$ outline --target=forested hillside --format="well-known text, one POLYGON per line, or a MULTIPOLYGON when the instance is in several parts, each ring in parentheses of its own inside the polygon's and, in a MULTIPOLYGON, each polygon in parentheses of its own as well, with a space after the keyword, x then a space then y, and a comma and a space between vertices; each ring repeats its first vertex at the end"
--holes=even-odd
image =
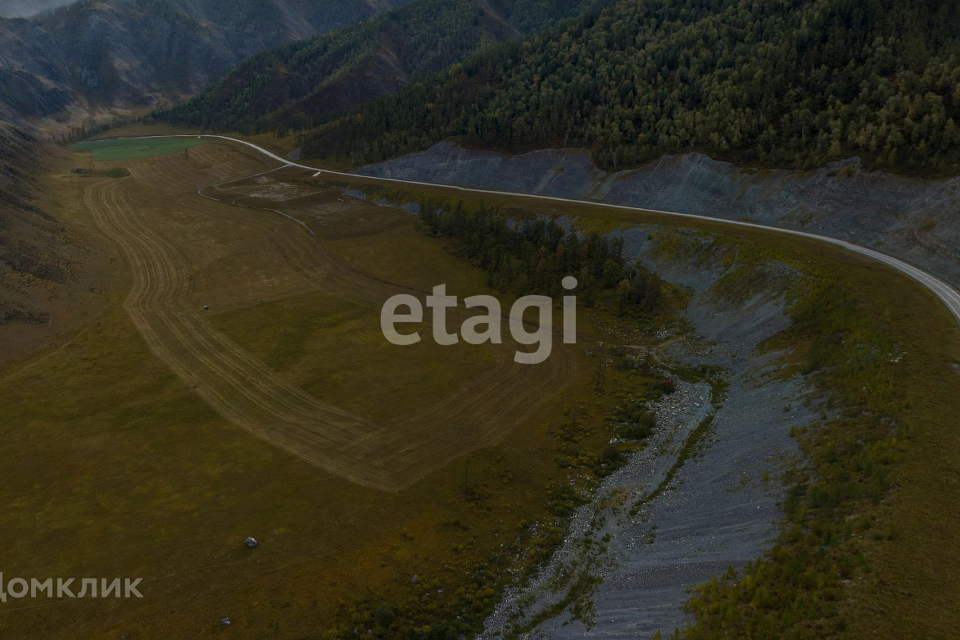
POLYGON ((187 124, 222 131, 236 130, 244 133, 311 128, 323 122, 332 115, 356 107, 474 55, 489 45, 517 39, 553 25, 584 10, 592 0, 423 0, 402 8, 308 41, 264 52, 247 61, 205 93, 177 108, 156 113, 157 117, 178 124, 187 124))
POLYGON ((474 145, 510 150, 557 146, 590 147, 597 162, 609 170, 636 165, 665 153, 697 150, 743 163, 799 167, 817 166, 831 159, 861 154, 870 166, 908 172, 937 173, 960 171, 960 3, 950 0, 627 0, 589 13, 560 30, 523 42, 496 47, 423 83, 413 84, 303 137, 307 155, 349 158, 360 165, 424 148, 445 138, 458 137, 474 145))
POLYGON ((195 94, 257 51, 317 35, 399 5, 410 0, 341 0, 334 2, 303 0, 87 0, 24 19, 0 19, 0 120, 53 127, 57 122, 80 121, 88 115, 105 115, 163 104, 195 94))

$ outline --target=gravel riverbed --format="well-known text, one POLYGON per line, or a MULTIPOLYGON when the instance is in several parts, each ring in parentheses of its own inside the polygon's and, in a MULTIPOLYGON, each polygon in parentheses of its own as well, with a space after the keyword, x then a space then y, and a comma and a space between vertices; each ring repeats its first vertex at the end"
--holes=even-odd
MULTIPOLYGON (((735 304, 716 299, 710 288, 721 275, 678 265, 653 265, 669 280, 691 287, 696 294, 687 312, 696 334, 671 341, 667 358, 678 363, 720 365, 725 371, 729 387, 721 403, 712 398, 709 384, 677 381, 677 391, 664 397, 655 408, 659 424, 646 449, 632 455, 626 465, 604 480, 591 501, 575 512, 565 541, 549 563, 531 583, 510 591, 486 622, 483 639, 502 638, 510 621, 530 628, 525 637, 557 640, 567 638, 650 638, 660 629, 665 637, 692 619, 682 608, 691 587, 760 556, 777 534, 782 471, 798 452, 789 427, 809 423, 817 417, 817 403, 800 379, 777 376, 779 354, 758 352, 759 343, 790 325, 778 295, 772 291, 735 304), (713 413, 710 428, 697 454, 685 460, 666 487, 658 488, 678 458, 681 447, 697 426, 713 413), (540 622, 539 613, 561 611, 540 622), (631 514, 631 506, 640 502, 643 506, 631 514)), ((625 244, 632 257, 645 257, 647 229, 630 230, 625 244)))

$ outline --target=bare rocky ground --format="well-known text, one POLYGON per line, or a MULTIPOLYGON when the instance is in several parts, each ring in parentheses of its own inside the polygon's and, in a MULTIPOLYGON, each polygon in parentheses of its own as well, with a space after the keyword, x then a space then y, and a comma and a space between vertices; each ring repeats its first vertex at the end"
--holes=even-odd
POLYGON ((446 141, 425 151, 361 169, 360 174, 493 188, 526 193, 577 198, 594 198, 628 205, 732 219, 743 219, 773 226, 797 229, 858 242, 908 261, 960 286, 960 179, 922 180, 863 170, 857 157, 808 172, 746 170, 697 154, 667 156, 635 170, 607 173, 594 166, 587 152, 575 150, 544 150, 513 156, 487 151, 470 150, 446 141))
MULTIPOLYGON (((782 294, 773 289, 737 302, 717 298, 710 289, 722 273, 697 271, 681 265, 652 263, 647 257, 649 228, 635 228, 625 232, 626 250, 673 281, 692 288, 695 294, 687 314, 694 331, 661 336, 668 345, 660 355, 667 361, 688 365, 708 364, 722 367, 729 385, 724 398, 712 398, 710 384, 677 381, 677 391, 665 397, 656 408, 658 426, 647 447, 602 483, 593 500, 575 512, 565 543, 534 581, 508 594, 487 623, 483 639, 502 638, 513 622, 528 638, 650 638, 659 630, 666 636, 690 620, 682 608, 691 587, 760 556, 776 535, 782 471, 798 453, 789 428, 810 423, 816 418, 817 405, 800 379, 777 377, 778 353, 761 353, 756 346, 789 325, 782 294), (665 484, 684 444, 701 424, 710 424, 705 437, 665 484)), ((772 270, 788 271, 788 267, 773 265, 772 270)))

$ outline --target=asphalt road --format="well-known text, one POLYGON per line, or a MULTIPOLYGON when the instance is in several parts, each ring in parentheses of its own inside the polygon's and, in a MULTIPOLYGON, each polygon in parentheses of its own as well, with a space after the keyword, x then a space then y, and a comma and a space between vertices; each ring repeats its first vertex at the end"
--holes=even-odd
MULTIPOLYGON (((812 239, 838 246, 881 262, 905 274, 921 284, 941 300, 960 324, 960 293, 950 285, 929 273, 893 256, 859 245, 827 236, 740 221, 728 220, 707 216, 643 208, 602 202, 509 192, 487 189, 463 187, 434 183, 363 176, 364 179, 377 182, 449 188, 468 193, 495 195, 518 196, 545 201, 587 204, 593 206, 642 213, 656 213, 673 217, 707 221, 736 227, 758 229, 812 239)), ((353 174, 321 169, 297 163, 277 155, 253 143, 227 136, 205 135, 199 137, 231 141, 251 148, 287 166, 313 171, 315 176, 330 175, 351 178, 358 178, 353 174)), ((146 136, 151 137, 194 137, 190 136, 146 136)))

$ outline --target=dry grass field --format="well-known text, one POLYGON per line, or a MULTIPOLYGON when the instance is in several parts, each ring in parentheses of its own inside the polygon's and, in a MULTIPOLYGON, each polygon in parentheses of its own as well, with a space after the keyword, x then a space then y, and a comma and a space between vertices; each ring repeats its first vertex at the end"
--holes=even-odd
MULTIPOLYGON (((437 346, 425 321, 415 347, 393 347, 379 333, 379 306, 389 295, 408 292, 421 298, 437 283, 460 297, 489 292, 483 275, 414 228, 414 215, 353 197, 295 170, 276 171, 251 151, 216 141, 169 154, 99 163, 80 153, 61 165, 49 207, 103 244, 106 261, 84 322, 34 355, 0 368, 0 523, 3 576, 32 578, 142 577, 143 599, 23 599, 0 604, 0 638, 323 638, 329 630, 353 630, 356 621, 410 612, 425 634, 439 618, 476 616, 490 607, 514 565, 502 548, 518 544, 534 561, 547 533, 530 534, 531 522, 551 523, 550 490, 570 474, 558 466, 555 430, 576 406, 585 427, 580 449, 600 453, 609 437, 602 419, 627 389, 633 392, 647 382, 610 370, 606 397, 593 391, 595 326, 581 313, 579 345, 565 350, 555 338, 555 357, 533 368, 512 364, 513 343, 497 347, 437 346), (70 175, 69 166, 89 166, 102 174, 70 175), (241 544, 251 534, 262 542, 253 552, 241 544)), ((958 437, 954 418, 960 410, 960 340, 951 319, 930 295, 888 269, 813 242, 742 230, 736 238, 843 274, 863 311, 910 356, 901 367, 895 413, 909 427, 895 495, 882 508, 897 535, 861 548, 874 568, 872 578, 851 585, 843 607, 856 637, 937 636, 956 625, 957 580, 942 568, 957 566, 958 437)), ((583 224, 606 229, 640 221, 639 215, 575 205, 542 206, 505 196, 491 199, 520 208, 579 216, 583 224)), ((698 222, 700 228, 723 234, 722 226, 698 222)), ((464 314, 457 309, 448 322, 452 331, 464 314)), ((642 221, 669 224, 669 219, 651 214, 642 221)))
MULTIPOLYGON (((100 227, 123 248, 133 269, 134 285, 124 305, 152 352, 160 358, 225 419, 323 469, 354 482, 384 490, 399 490, 469 450, 497 443, 503 434, 542 403, 571 383, 577 374, 576 358, 560 343, 550 360, 534 367, 513 363, 511 343, 490 349, 488 367, 475 367, 476 350, 464 344, 455 349, 430 348, 427 339, 411 350, 419 357, 418 366, 405 367, 405 355, 394 359, 391 346, 377 336, 380 306, 395 293, 423 293, 399 283, 366 275, 341 263, 325 249, 322 240, 280 216, 249 209, 261 205, 306 207, 314 196, 329 201, 326 193, 286 193, 266 188, 277 184, 272 176, 251 181, 252 196, 227 192, 222 203, 196 194, 194 162, 236 175, 239 166, 211 163, 204 148, 168 156, 156 163, 132 163, 133 181, 103 181, 85 189, 85 202, 100 227), (382 425, 323 400, 289 383, 270 366, 214 328, 189 294, 191 274, 224 259, 230 261, 262 245, 266 236, 269 255, 282 257, 284 264, 266 266, 266 278, 245 270, 223 269, 220 285, 229 287, 248 304, 262 301, 258 287, 245 287, 247 281, 262 283, 274 272, 287 276, 285 282, 264 284, 280 296, 310 287, 367 312, 356 318, 366 325, 353 334, 351 357, 386 377, 376 388, 412 370, 458 384, 443 394, 437 387, 413 394, 401 389, 395 398, 367 399, 402 409, 382 425), (428 401, 427 405, 407 407, 403 399, 407 395, 428 401), (130 184, 148 185, 130 194, 130 184), (247 210, 229 205, 242 201, 247 210)), ((340 325, 349 322, 329 303, 318 318, 331 315, 340 325)), ((384 215, 368 204, 366 216, 384 215)), ((351 344, 329 345, 336 354, 351 344)))
MULTIPOLYGON (((487 293, 482 274, 449 255, 442 245, 412 230, 413 216, 320 189, 296 206, 326 211, 314 234, 260 205, 278 202, 240 193, 263 188, 256 180, 218 191, 210 186, 270 169, 251 153, 213 142, 172 154, 95 164, 98 172, 123 167, 129 178, 63 176, 82 204, 83 223, 114 243, 123 262, 102 315, 54 354, 0 372, 0 432, 12 445, 1 454, 5 576, 143 577, 143 600, 22 600, 0 611, 0 637, 127 638, 196 638, 221 632, 220 618, 231 616, 230 637, 311 637, 352 618, 354 603, 369 597, 396 607, 422 602, 424 585, 447 585, 431 608, 450 607, 501 545, 547 514, 547 488, 560 479, 549 431, 572 401, 596 404, 587 381, 559 392, 589 375, 578 366, 583 355, 555 344, 555 356, 540 367, 513 364, 513 343, 500 347, 436 346, 424 322, 421 343, 406 349, 387 344, 379 329, 379 303, 394 292, 422 292, 445 281, 453 295, 487 293), (355 250, 372 238, 381 247, 397 246, 373 261, 355 250), (240 206, 197 195, 203 192, 248 199, 240 206), (249 534, 263 542, 254 553, 241 544, 249 534)), ((592 440, 599 451, 608 436, 599 431, 592 440)), ((459 311, 451 313, 450 330, 459 326, 459 311)))

